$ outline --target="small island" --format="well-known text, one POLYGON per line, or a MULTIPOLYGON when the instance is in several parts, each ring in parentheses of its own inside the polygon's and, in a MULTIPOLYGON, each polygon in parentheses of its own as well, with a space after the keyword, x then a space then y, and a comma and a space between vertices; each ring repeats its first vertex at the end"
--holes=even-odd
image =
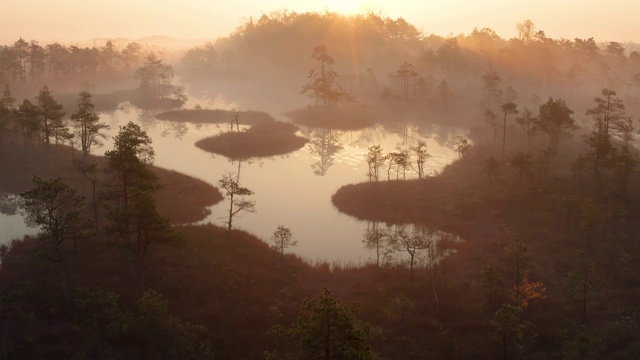
POLYGON ((242 160, 252 158, 262 158, 288 154, 301 148, 309 141, 303 137, 295 135, 298 129, 296 126, 288 123, 274 121, 272 122, 265 122, 254 125, 246 131, 234 131, 228 132, 212 137, 206 138, 196 142, 196 146, 206 151, 225 156, 232 160, 242 160))

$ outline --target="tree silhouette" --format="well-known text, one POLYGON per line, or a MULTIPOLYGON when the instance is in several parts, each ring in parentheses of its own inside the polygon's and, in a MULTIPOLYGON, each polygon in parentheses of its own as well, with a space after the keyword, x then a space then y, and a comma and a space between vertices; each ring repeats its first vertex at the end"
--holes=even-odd
POLYGON ((63 110, 63 106, 54 99, 48 86, 46 84, 40 91, 36 99, 37 101, 39 114, 41 115, 42 124, 43 138, 46 144, 49 145, 52 137, 54 137, 57 144, 60 138, 69 138, 69 134, 68 131, 62 122, 62 119, 65 114, 63 110))
POLYGON ((311 57, 316 61, 316 66, 309 71, 308 78, 308 82, 302 89, 300 93, 302 94, 310 92, 310 97, 315 99, 316 106, 321 104, 325 106, 334 105, 344 98, 347 95, 337 82, 339 75, 332 69, 335 64, 335 60, 329 55, 328 51, 324 45, 320 45, 315 47, 311 57))
POLYGON ((285 248, 292 247, 297 245, 297 241, 292 240, 292 234, 291 229, 282 225, 279 225, 272 235, 271 239, 273 243, 272 248, 277 251, 284 257, 284 252, 285 248))
MULTIPOLYGON (((309 314, 306 319, 299 319, 295 325, 289 328, 277 326, 274 332, 281 337, 295 340, 294 348, 286 358, 297 359, 321 359, 325 360, 336 359, 371 360, 375 358, 373 353, 366 344, 368 336, 368 327, 359 323, 354 317, 358 307, 349 307, 332 297, 331 293, 326 287, 324 291, 317 299, 305 300, 303 307, 309 314)), ((275 359, 277 354, 268 354, 267 359, 275 359)))
POLYGON ((105 134, 100 131, 105 130, 109 130, 109 125, 99 122, 100 119, 98 114, 94 110, 94 105, 91 99, 91 94, 87 91, 82 91, 79 93, 78 108, 71 116, 71 120, 76 131, 76 135, 80 142, 81 149, 84 157, 86 158, 89 153, 90 153, 92 146, 100 146, 103 144, 98 138, 106 138, 105 134))
POLYGON ((574 120, 571 116, 574 112, 566 105, 565 101, 559 98, 554 100, 551 96, 548 101, 540 106, 539 113, 536 124, 540 131, 548 135, 549 139, 549 147, 553 152, 557 151, 561 134, 576 128, 574 120))
MULTIPOLYGON (((34 175, 33 179, 34 188, 20 195, 25 201, 25 208, 28 218, 38 225, 44 234, 43 238, 46 252, 48 250, 48 258, 54 262, 58 263, 65 298, 69 298, 69 290, 64 262, 67 252, 64 245, 67 240, 77 240, 85 236, 84 232, 92 225, 81 217, 85 206, 84 197, 77 194, 77 189, 70 186, 59 178, 44 180, 34 175)), ((77 245, 75 249, 77 254, 77 245)))
POLYGON ((518 113, 517 106, 515 103, 511 102, 506 102, 501 105, 501 109, 504 115, 503 118, 503 135, 502 152, 502 156, 504 156, 506 143, 506 132, 507 126, 506 121, 508 113, 509 114, 516 114, 518 113))
POLYGON ((254 192, 247 188, 239 185, 239 181, 235 177, 233 173, 227 172, 223 176, 218 182, 218 186, 225 191, 225 195, 229 202, 228 218, 227 222, 229 234, 232 228, 233 217, 240 212, 255 212, 255 201, 243 199, 246 196, 250 196, 254 194, 254 192))

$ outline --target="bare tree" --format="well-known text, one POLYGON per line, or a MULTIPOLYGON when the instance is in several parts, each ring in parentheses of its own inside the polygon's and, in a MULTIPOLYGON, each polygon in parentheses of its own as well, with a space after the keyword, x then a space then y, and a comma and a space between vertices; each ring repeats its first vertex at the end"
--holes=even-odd
POLYGON ((504 114, 503 121, 503 135, 502 152, 502 156, 504 156, 506 143, 506 133, 507 125, 506 121, 508 113, 509 114, 516 114, 518 113, 517 106, 515 103, 511 102, 506 102, 501 105, 501 110, 502 110, 504 114))
POLYGON ((367 227, 363 235, 362 241, 367 249, 375 251, 376 257, 376 266, 379 268, 389 259, 392 253, 396 250, 391 240, 390 242, 390 232, 386 229, 380 229, 378 222, 368 222, 367 227))
POLYGON ((229 233, 231 233, 233 217, 240 212, 248 212, 252 213, 255 212, 255 201, 243 199, 246 196, 250 196, 254 194, 254 192, 247 188, 239 185, 239 182, 232 172, 226 172, 218 182, 218 186, 223 189, 224 189, 226 197, 229 201, 228 219, 227 224, 229 233))
POLYGON ((386 160, 386 156, 382 154, 382 147, 379 145, 373 145, 369 148, 369 152, 367 153, 368 175, 370 182, 375 181, 375 182, 379 181, 379 168, 383 165, 386 160))
POLYGON ((406 61, 404 61, 396 72, 396 78, 400 81, 402 88, 403 94, 403 98, 405 101, 409 99, 410 90, 410 86, 415 82, 418 75, 415 70, 414 65, 406 61))
POLYGON ((416 166, 415 170, 418 175, 418 179, 424 179, 425 175, 424 165, 431 156, 427 151, 427 146, 424 141, 420 140, 416 145, 411 148, 414 153, 416 157, 415 162, 416 166))

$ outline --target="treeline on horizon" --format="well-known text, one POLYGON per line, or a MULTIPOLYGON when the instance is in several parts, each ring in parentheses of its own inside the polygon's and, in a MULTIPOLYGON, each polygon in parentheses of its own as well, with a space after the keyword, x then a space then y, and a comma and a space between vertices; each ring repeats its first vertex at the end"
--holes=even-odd
MULTIPOLYGON (((92 195, 93 213, 82 214, 95 225, 84 241, 66 245, 67 259, 32 256, 48 238, 28 239, 0 249, 2 290, 0 297, 0 346, 6 357, 180 358, 310 358, 327 351, 329 342, 355 359, 376 358, 369 346, 383 358, 564 358, 635 358, 639 351, 638 266, 638 162, 631 116, 638 105, 636 77, 640 70, 638 54, 618 43, 598 44, 592 39, 550 40, 529 21, 519 23, 519 38, 504 40, 487 28, 456 37, 423 36, 412 24, 371 14, 347 17, 335 14, 279 12, 245 24, 228 37, 186 52, 181 70, 186 80, 227 91, 240 90, 266 97, 305 99, 300 92, 315 60, 333 67, 348 99, 397 111, 397 119, 406 120, 406 108, 425 110, 439 104, 438 110, 479 126, 455 144, 460 158, 435 178, 423 172, 429 157, 424 143, 388 153, 378 145, 370 147, 367 156, 369 182, 341 189, 333 202, 342 212, 369 221, 361 242, 378 255, 375 264, 351 267, 312 266, 289 254, 272 252, 261 240, 231 229, 231 210, 227 230, 208 225, 171 225, 150 194, 160 187, 157 179, 150 175, 151 139, 133 122, 122 128, 102 163, 109 184, 103 200, 92 195), (440 257, 435 239, 425 243, 424 229, 416 226, 411 234, 401 226, 383 226, 397 222, 433 223, 466 239, 448 259, 414 267, 414 255, 440 257), (384 261, 385 251, 407 251, 409 263, 384 261), (410 163, 416 164, 418 180, 403 181, 410 163), (567 137, 578 130, 574 114, 584 116, 582 136, 567 137), (344 307, 323 288, 330 289, 347 304, 358 303, 362 306, 344 307), (328 319, 339 319, 335 332, 326 333, 328 319), (98 203, 104 201, 103 217, 96 216, 98 203)), ((45 157, 58 141, 57 124, 66 115, 45 86, 32 106, 16 106, 13 88, 28 89, 55 80, 27 56, 19 61, 17 77, 8 76, 0 108, 9 120, 3 149, 12 180, 17 181, 21 156, 73 176, 94 194, 98 180, 97 163, 68 163, 69 149, 61 148, 57 164, 45 157)), ((104 56, 97 72, 112 75, 94 78, 89 70, 76 73, 78 84, 91 77, 102 87, 127 72, 130 85, 138 87, 144 97, 165 99, 169 95, 172 67, 148 53, 129 69, 121 58, 104 56), (138 66, 136 86, 131 74, 138 66)), ((320 166, 311 168, 320 176, 331 164, 332 130, 323 130, 323 138, 308 145, 320 155, 320 166)), ((331 105, 334 88, 319 82, 308 85, 319 107, 331 105)), ((86 92, 84 112, 79 108, 71 117, 100 120, 86 92)), ((173 209, 185 198, 174 186, 166 186, 173 209)), ((35 188, 60 181, 34 179, 35 188)), ((102 47, 97 53, 124 54, 111 42, 113 53, 102 47)), ((2 56, 13 53, 15 44, 2 48, 2 56)), ((402 133, 408 133, 410 125, 403 122, 402 133)))
MULTIPOLYGON (((198 76, 205 74, 249 75, 270 72, 305 73, 309 67, 311 50, 318 45, 325 45, 336 62, 336 67, 346 83, 373 72, 380 79, 395 71, 405 61, 412 63, 427 82, 442 79, 453 82, 471 74, 480 75, 491 66, 516 89, 518 85, 540 86, 544 85, 572 87, 595 84, 597 89, 605 87, 638 92, 640 85, 640 45, 633 43, 624 44, 619 42, 598 43, 591 37, 568 39, 550 39, 528 19, 514 26, 519 30, 516 38, 504 39, 489 28, 475 29, 469 34, 460 34, 453 36, 426 35, 402 18, 392 19, 371 13, 347 16, 329 12, 319 13, 313 12, 299 13, 284 10, 262 15, 257 21, 251 18, 226 37, 187 50, 181 60, 184 70, 198 76)), ((28 80, 54 79, 67 76, 130 71, 140 65, 145 56, 158 49, 133 41, 124 45, 108 39, 103 46, 81 47, 56 43, 41 45, 37 41, 20 38, 15 43, 0 46, 0 82, 11 83, 28 80)))
POLYGON ((470 90, 480 89, 482 75, 494 69, 504 81, 505 86, 511 86, 528 100, 534 95, 545 97, 549 95, 558 96, 564 93, 576 93, 578 88, 588 91, 590 99, 603 88, 616 89, 621 95, 637 97, 640 86, 640 55, 637 44, 623 44, 618 42, 598 43, 592 37, 571 39, 550 39, 529 20, 517 23, 518 37, 504 40, 489 28, 475 29, 471 33, 448 37, 433 35, 425 36, 418 29, 401 18, 395 20, 372 14, 345 16, 332 13, 300 13, 281 11, 260 17, 257 21, 250 19, 229 36, 208 44, 188 50, 182 59, 187 77, 203 79, 203 75, 230 76, 251 75, 256 77, 289 74, 280 80, 297 79, 292 75, 299 73, 303 78, 313 60, 310 56, 315 45, 325 45, 335 61, 335 69, 340 74, 343 85, 357 95, 373 91, 377 95, 385 91, 394 92, 393 81, 385 86, 404 62, 412 63, 417 75, 412 93, 416 99, 423 94, 438 93, 444 80, 453 96, 463 99, 470 97, 470 90))

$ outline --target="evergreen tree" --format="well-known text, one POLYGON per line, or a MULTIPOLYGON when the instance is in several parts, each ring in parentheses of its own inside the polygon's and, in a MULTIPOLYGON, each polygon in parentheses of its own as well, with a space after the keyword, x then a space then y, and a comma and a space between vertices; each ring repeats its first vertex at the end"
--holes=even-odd
POLYGON ((103 144, 98 138, 106 138, 106 135, 100 131, 109 129, 108 125, 99 122, 100 119, 98 114, 94 110, 94 105, 91 100, 91 94, 87 91, 81 91, 79 95, 78 108, 71 116, 71 120, 76 131, 76 135, 80 142, 82 152, 85 157, 90 153, 92 146, 100 146, 103 144))
POLYGON ((325 106, 334 105, 345 97, 346 93, 342 90, 337 81, 338 75, 333 69, 333 65, 335 65, 335 60, 329 55, 328 51, 324 45, 315 46, 312 58, 317 62, 316 66, 309 71, 308 82, 302 89, 300 93, 303 94, 308 91, 312 94, 309 95, 316 100, 316 106, 321 104, 325 106))
POLYGON ((42 123, 41 129, 43 132, 43 140, 49 145, 53 136, 56 144, 61 140, 68 139, 70 133, 63 124, 62 119, 65 114, 63 110, 63 106, 54 99, 47 85, 45 85, 37 97, 37 103, 42 123))
MULTIPOLYGON (((275 333, 282 337, 292 338, 295 342, 293 350, 288 354, 287 359, 316 359, 329 360, 333 359, 352 360, 361 360, 374 359, 374 355, 366 344, 368 336, 368 327, 359 323, 354 317, 358 308, 345 306, 339 301, 333 298, 329 290, 325 289, 323 293, 316 299, 305 301, 304 308, 309 314, 306 320, 298 319, 297 324, 290 328, 276 327, 275 333)), ((279 358, 277 354, 268 354, 267 359, 274 359, 279 358)))
POLYGON ((107 196, 117 204, 109 206, 107 217, 110 223, 107 227, 107 233, 118 233, 129 251, 131 271, 136 273, 141 287, 144 287, 143 280, 144 262, 151 243, 169 241, 175 238, 172 230, 169 221, 158 214, 153 196, 154 191, 159 188, 157 177, 147 166, 152 163, 154 154, 151 144, 151 140, 139 126, 131 122, 124 127, 120 127, 120 131, 114 139, 114 149, 106 152, 105 157, 108 162, 108 172, 113 178, 107 196))

